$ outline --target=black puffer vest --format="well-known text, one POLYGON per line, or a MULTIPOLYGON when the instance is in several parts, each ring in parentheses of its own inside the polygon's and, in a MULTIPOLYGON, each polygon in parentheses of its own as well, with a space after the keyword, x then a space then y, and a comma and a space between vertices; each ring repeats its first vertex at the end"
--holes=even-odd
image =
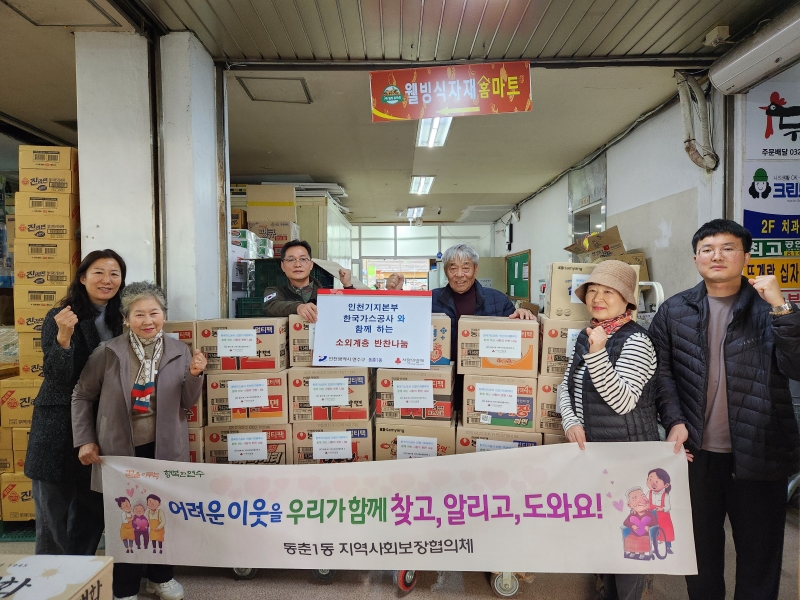
MULTIPOLYGON (((625 415, 618 414, 605 402, 597 391, 586 368, 583 376, 582 395, 582 403, 585 435, 588 442, 658 441, 657 414, 654 401, 651 395, 652 378, 645 386, 636 407, 625 415)), ((632 321, 624 325, 607 340, 606 351, 613 367, 616 363, 626 340, 632 335, 638 333, 646 334, 646 330, 636 323, 632 321)), ((574 374, 584 363, 583 356, 589 352, 589 343, 586 331, 582 331, 577 338, 571 367, 567 380, 573 411, 576 411, 574 374)))

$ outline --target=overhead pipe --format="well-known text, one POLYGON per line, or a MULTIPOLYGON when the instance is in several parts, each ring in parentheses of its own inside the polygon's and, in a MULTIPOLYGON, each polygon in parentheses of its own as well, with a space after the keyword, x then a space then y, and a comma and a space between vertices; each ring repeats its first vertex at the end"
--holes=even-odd
POLYGON ((684 149, 691 160, 698 166, 707 171, 714 171, 719 163, 719 157, 713 150, 710 138, 708 119, 708 109, 704 93, 702 89, 691 74, 676 71, 675 76, 677 80, 681 109, 684 134, 684 149), (693 104, 692 93, 693 91, 698 108, 701 131, 699 143, 695 136, 694 129, 694 121, 692 113, 693 104))

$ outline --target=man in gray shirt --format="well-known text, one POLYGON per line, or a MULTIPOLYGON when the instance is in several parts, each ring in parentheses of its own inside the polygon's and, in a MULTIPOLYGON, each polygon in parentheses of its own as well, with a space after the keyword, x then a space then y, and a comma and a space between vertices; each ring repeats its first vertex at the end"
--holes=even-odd
MULTIPOLYGON (((785 302, 775 275, 763 275, 748 279, 741 275, 749 260, 752 235, 736 222, 719 219, 704 224, 692 238, 695 264, 703 280, 696 287, 673 296, 661 306, 649 330, 659 359, 655 382, 661 420, 677 452, 685 444, 689 461, 689 480, 698 575, 686 577, 690 600, 725 600, 724 564, 725 518, 730 520, 737 557, 735 598, 743 600, 770 600, 778 598, 785 524, 787 477, 800 470, 800 438, 789 391, 789 379, 800 379, 800 313, 794 304, 785 302)), ((682 551, 676 538, 675 553, 682 551)))

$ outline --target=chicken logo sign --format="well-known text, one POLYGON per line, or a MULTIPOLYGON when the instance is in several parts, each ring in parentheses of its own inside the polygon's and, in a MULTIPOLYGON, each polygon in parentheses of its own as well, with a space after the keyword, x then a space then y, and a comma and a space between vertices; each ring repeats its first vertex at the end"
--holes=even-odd
POLYGON ((760 106, 759 108, 765 111, 767 121, 764 136, 765 139, 769 139, 774 133, 773 122, 773 118, 778 118, 778 128, 780 131, 787 130, 783 135, 790 136, 792 141, 797 141, 798 135, 800 128, 800 106, 787 106, 787 102, 778 91, 773 91, 770 96, 769 103, 767 106, 760 106))

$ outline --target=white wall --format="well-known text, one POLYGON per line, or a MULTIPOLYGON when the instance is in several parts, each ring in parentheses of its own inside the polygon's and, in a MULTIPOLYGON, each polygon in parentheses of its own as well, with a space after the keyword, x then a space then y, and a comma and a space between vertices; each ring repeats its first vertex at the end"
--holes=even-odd
MULTIPOLYGON (((691 237, 701 224, 724 215, 724 173, 722 164, 711 175, 693 164, 683 149, 683 136, 680 106, 676 104, 643 124, 607 152, 607 227, 618 226, 628 251, 642 250, 647 254, 651 278, 663 284, 667 297, 696 284, 698 276, 692 262, 691 237)), ((570 255, 561 249, 570 243, 568 224, 568 189, 566 176, 522 207, 520 223, 515 224, 511 253, 529 248, 532 252, 531 280, 535 290, 537 279, 544 278, 547 263, 562 260, 570 260, 570 255)), ((724 100, 721 94, 713 93, 713 140, 715 151, 723 158, 724 123, 722 109, 724 100)), ((506 256, 502 222, 495 224, 495 256, 506 256)), ((501 221, 509 221, 507 214, 501 221)))
POLYGON ((162 121, 166 272, 166 288, 170 310, 169 317, 173 320, 188 320, 220 317, 220 234, 218 200, 218 177, 215 90, 215 71, 212 58, 190 32, 178 32, 161 37, 162 121))
MULTIPOLYGON (((555 184, 521 207, 520 222, 513 225, 513 240, 510 252, 506 248, 504 228, 501 222, 496 223, 494 229, 494 255, 499 257, 526 250, 531 250, 530 280, 531 299, 535 304, 538 300, 538 280, 546 278, 547 265, 552 262, 569 261, 571 255, 562 249, 571 243, 568 222, 568 188, 567 177, 564 177, 555 184)), ((501 221, 508 222, 510 216, 506 214, 501 221)))
POLYGON ((83 256, 96 249, 110 248, 118 252, 127 263, 127 282, 155 279, 153 168, 147 41, 139 35, 124 33, 76 32, 77 115, 79 123, 79 171, 81 218, 81 250, 83 256))

